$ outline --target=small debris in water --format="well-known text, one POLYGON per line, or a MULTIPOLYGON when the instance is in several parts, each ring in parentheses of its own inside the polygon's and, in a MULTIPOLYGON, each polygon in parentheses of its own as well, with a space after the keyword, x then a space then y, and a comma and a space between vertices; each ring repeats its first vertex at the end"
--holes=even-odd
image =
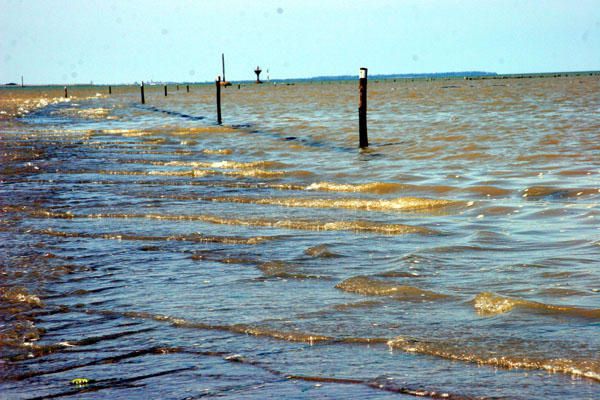
POLYGON ((75 378, 70 381, 71 386, 72 385, 81 386, 89 385, 87 384, 93 383, 93 380, 86 378, 75 378))

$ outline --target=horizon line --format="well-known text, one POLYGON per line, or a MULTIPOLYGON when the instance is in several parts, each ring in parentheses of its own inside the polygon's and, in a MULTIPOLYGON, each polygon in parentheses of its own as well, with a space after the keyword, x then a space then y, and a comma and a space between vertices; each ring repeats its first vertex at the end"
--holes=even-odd
MULTIPOLYGON (((582 70, 560 71, 532 72, 510 73, 502 73, 472 70, 468 71, 428 72, 418 73, 398 73, 378 74, 368 75, 373 79, 405 79, 440 78, 497 77, 512 77, 535 76, 566 75, 568 76, 582 74, 596 75, 600 74, 600 69, 598 70, 582 70)), ((119 86, 134 85, 138 85, 143 82, 149 85, 180 84, 211 84, 215 81, 150 81, 139 81, 115 83, 95 83, 92 81, 88 83, 81 82, 77 83, 41 83, 22 85, 16 82, 0 83, 0 87, 65 86, 105 86, 114 85, 119 86)), ((344 75, 322 75, 310 77, 282 78, 272 78, 261 82, 291 82, 314 81, 340 81, 357 79, 358 75, 342 74, 344 75)), ((247 83, 255 83, 255 79, 246 79, 242 80, 232 80, 228 82, 247 83)))

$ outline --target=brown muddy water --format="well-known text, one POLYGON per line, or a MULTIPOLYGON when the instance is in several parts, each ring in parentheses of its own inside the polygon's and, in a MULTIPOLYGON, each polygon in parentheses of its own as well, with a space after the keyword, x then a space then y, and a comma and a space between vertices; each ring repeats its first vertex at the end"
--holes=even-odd
POLYGON ((110 97, 104 87, 72 87, 70 99, 62 99, 62 88, 0 89, 0 399, 62 398, 165 399, 227 398, 374 399, 393 398, 600 399, 600 79, 595 77, 463 81, 370 81, 369 86, 369 149, 357 150, 357 82, 233 86, 223 90, 223 126, 215 125, 214 86, 191 86, 191 93, 173 88, 165 99, 161 87, 146 87, 146 105, 140 105, 138 87, 114 87, 110 97), (75 378, 88 378, 87 383, 72 385, 75 378))

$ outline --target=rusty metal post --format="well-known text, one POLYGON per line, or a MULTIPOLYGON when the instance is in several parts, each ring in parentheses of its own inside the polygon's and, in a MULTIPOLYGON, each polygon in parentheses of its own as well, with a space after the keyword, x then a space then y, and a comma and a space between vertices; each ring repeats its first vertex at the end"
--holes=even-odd
POLYGON ((188 93, 190 92, 189 85, 186 85, 187 94, 188 93))
POLYGON ((141 96, 141 104, 145 104, 144 86, 143 80, 140 86, 141 96))
POLYGON ((222 77, 218 76, 216 82, 216 95, 217 115, 217 122, 219 125, 222 124, 221 107, 221 78, 222 77))
POLYGON ((108 91, 109 95, 112 94, 112 88, 109 84, 108 91))
POLYGON ((68 98, 68 90, 66 85, 64 88, 64 98, 68 98))
POLYGON ((359 147, 364 148, 368 147, 367 122, 367 68, 360 68, 359 77, 359 105, 358 109, 359 117, 359 147))

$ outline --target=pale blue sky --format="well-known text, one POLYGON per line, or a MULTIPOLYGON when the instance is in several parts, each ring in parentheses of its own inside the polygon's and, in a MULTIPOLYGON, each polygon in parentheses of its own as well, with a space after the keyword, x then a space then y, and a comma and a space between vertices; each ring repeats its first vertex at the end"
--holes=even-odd
POLYGON ((253 1, 103 0, 0 0, 0 82, 18 82, 23 74, 27 83, 125 83, 143 80, 208 81, 220 73, 220 54, 226 53, 228 80, 252 79, 255 65, 270 70, 271 79, 329 75, 357 74, 360 66, 367 66, 370 74, 480 70, 503 73, 600 70, 600 0, 481 1, 341 0, 257 0, 253 1))

